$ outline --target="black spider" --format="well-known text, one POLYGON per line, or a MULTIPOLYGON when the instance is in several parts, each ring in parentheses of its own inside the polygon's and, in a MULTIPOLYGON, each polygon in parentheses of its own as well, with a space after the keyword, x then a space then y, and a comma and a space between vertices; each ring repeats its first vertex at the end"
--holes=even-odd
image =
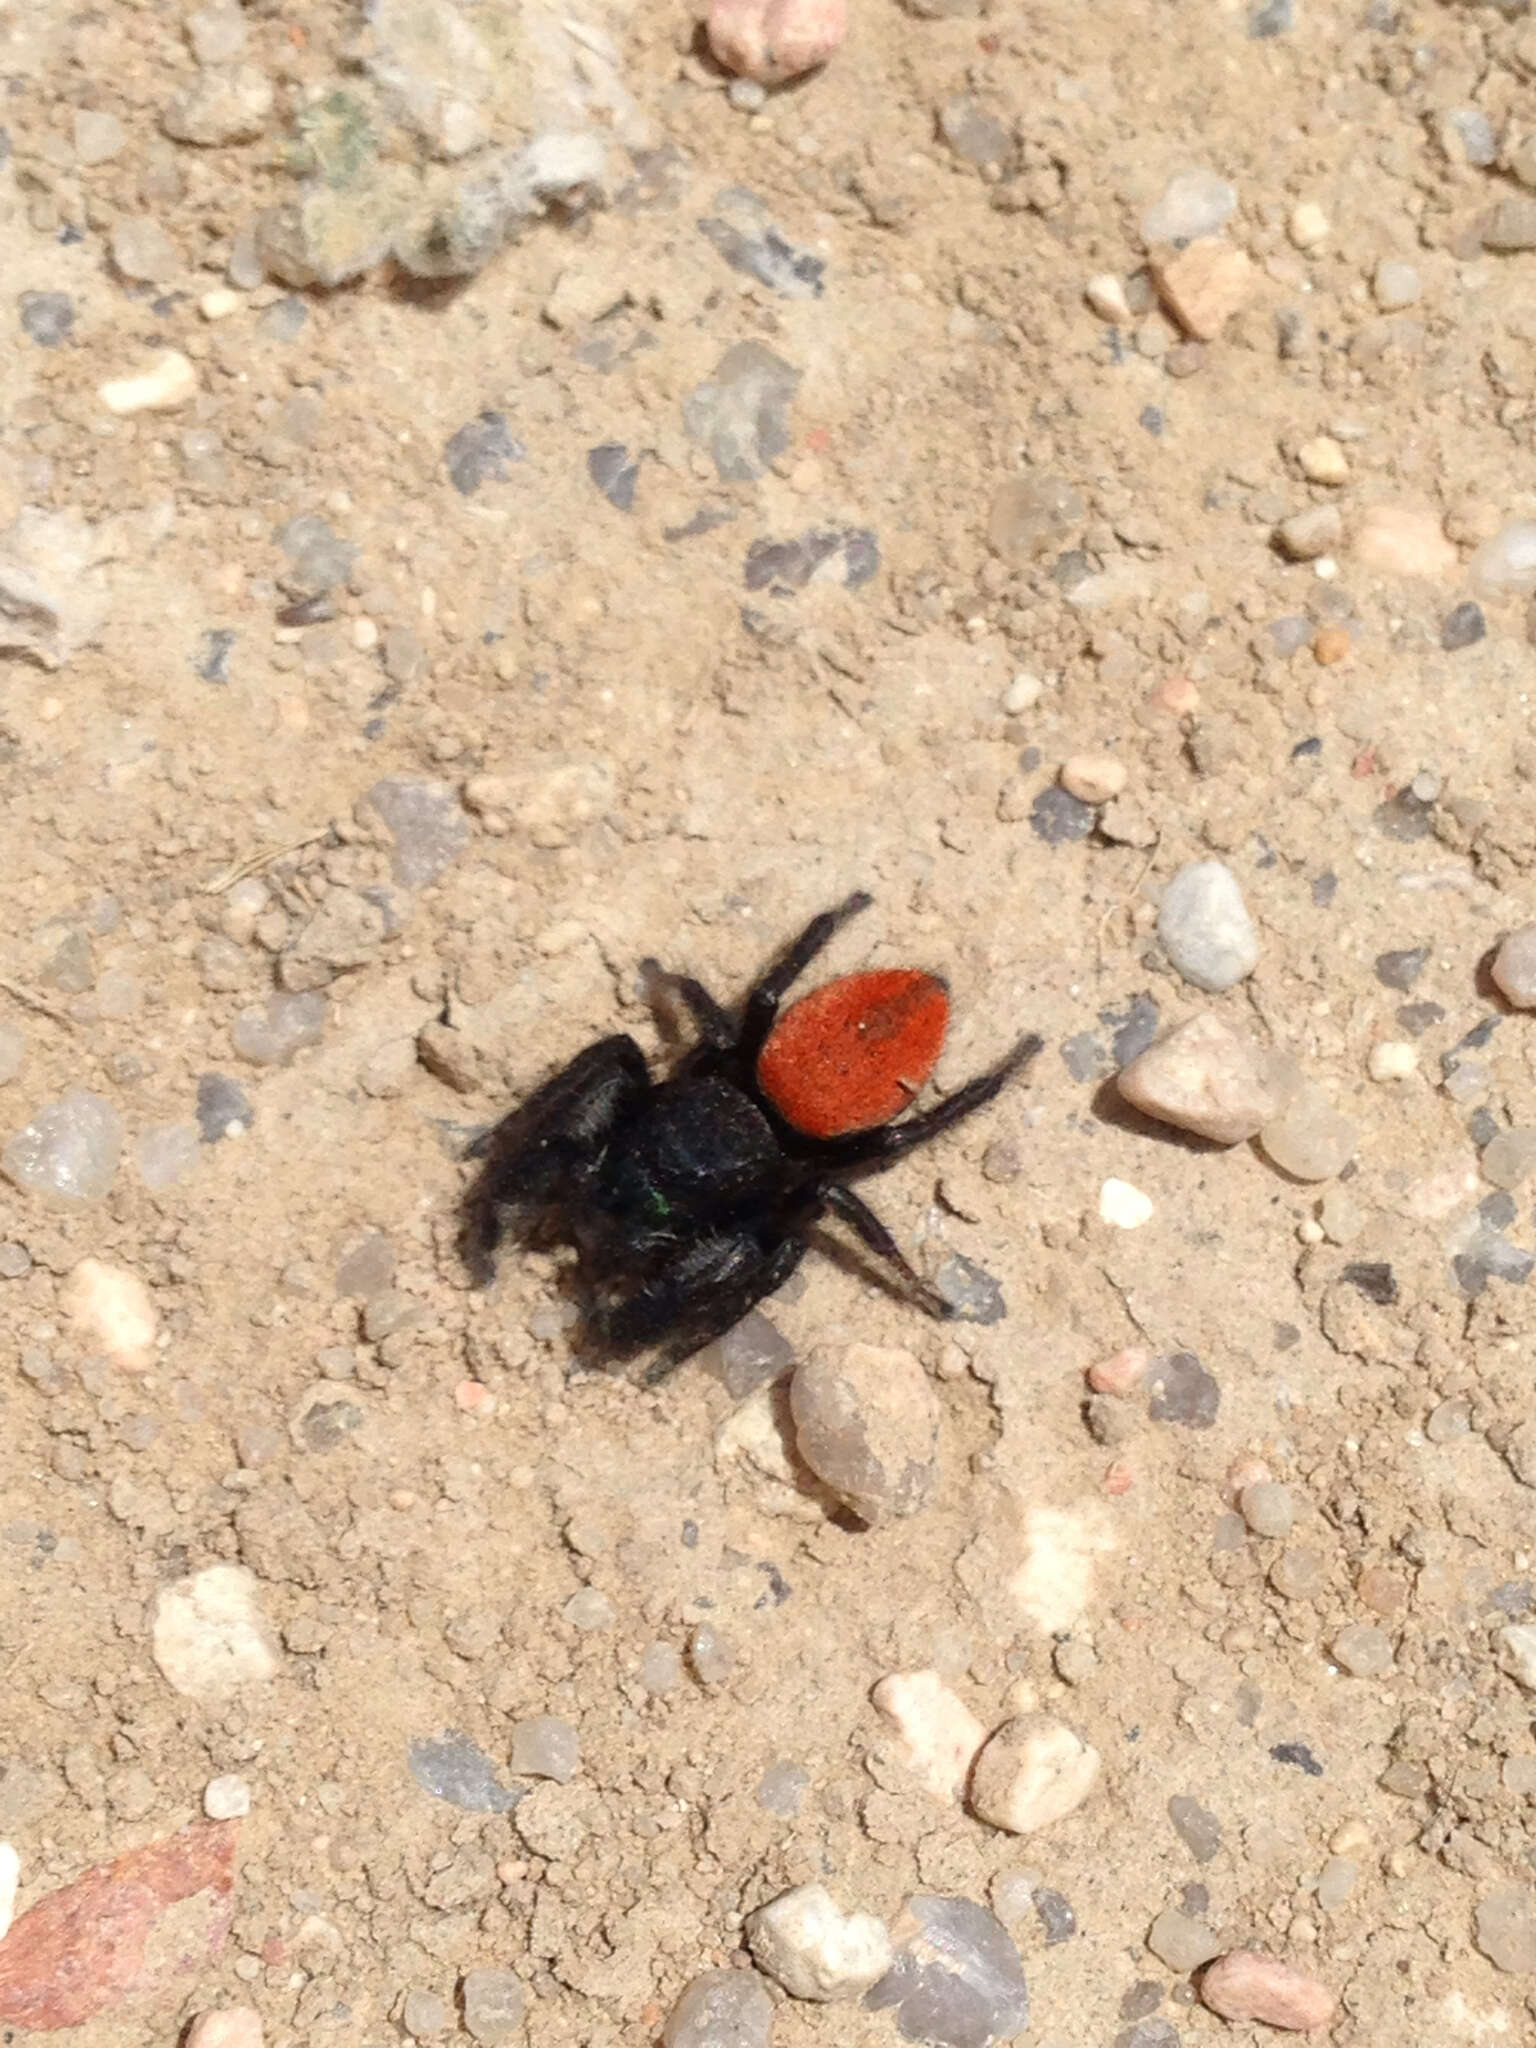
POLYGON ((813 921, 751 989, 734 1020, 696 980, 642 963, 652 994, 678 996, 696 1023, 700 1039, 659 1083, 628 1035, 608 1036, 590 1045, 471 1148, 484 1161, 465 1199, 464 1249, 479 1281, 490 1280, 495 1249, 506 1234, 526 1245, 574 1245, 586 1336, 592 1348, 612 1360, 659 1348, 645 1379, 652 1383, 733 1325, 795 1270, 819 1218, 837 1217, 899 1275, 907 1294, 936 1319, 953 1314, 950 1305, 914 1271, 886 1227, 846 1182, 884 1169, 984 1105, 1041 1049, 1038 1036, 1025 1036, 1002 1061, 926 1112, 891 1121, 911 1100, 936 1063, 947 1014, 947 990, 939 978, 904 968, 847 976, 819 988, 780 1015, 782 997, 839 928, 872 900, 860 891, 813 921))

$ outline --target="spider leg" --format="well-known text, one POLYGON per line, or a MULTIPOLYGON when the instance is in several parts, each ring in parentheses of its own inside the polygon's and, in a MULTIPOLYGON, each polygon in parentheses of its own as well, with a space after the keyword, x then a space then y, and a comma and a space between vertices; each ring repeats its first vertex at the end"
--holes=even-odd
POLYGON ((734 1044, 735 1032, 728 1014, 703 985, 695 978, 665 970, 655 958, 648 957, 640 962, 640 972, 644 980, 647 997, 651 1000, 677 998, 685 1005, 698 1028, 703 1042, 715 1050, 727 1050, 734 1044))
POLYGON ((854 1191, 835 1182, 820 1189, 820 1203, 852 1228, 867 1249, 891 1266, 899 1273, 910 1296, 937 1320, 949 1319, 954 1312, 950 1304, 917 1273, 900 1249, 888 1228, 854 1191))
POLYGON ((471 1153, 483 1161, 462 1202, 462 1254, 481 1285, 490 1281, 493 1252, 504 1233, 508 1212, 533 1210, 553 1199, 572 1175, 595 1162, 622 1113, 652 1086, 644 1057, 635 1041, 620 1033, 593 1043, 476 1142, 471 1153))
POLYGON ((751 1071, 769 1035, 780 1003, 788 989, 847 921, 872 904, 872 897, 865 891, 855 891, 834 908, 817 916, 750 990, 745 1001, 738 1051, 745 1070, 751 1071))
POLYGON ((931 1109, 898 1123, 882 1125, 843 1136, 815 1141, 813 1157, 823 1166, 844 1168, 865 1167, 883 1169, 914 1148, 925 1143, 992 1100, 1011 1077, 1030 1063, 1043 1047, 1039 1035, 1029 1034, 997 1065, 978 1076, 931 1109))
POLYGON ((626 1299, 611 1305, 595 1304, 586 1312, 589 1331, 601 1346, 624 1356, 658 1343, 662 1348, 644 1374, 644 1384, 655 1385, 691 1355, 733 1327, 757 1303, 780 1286, 801 1262, 807 1247, 797 1235, 765 1244, 749 1231, 716 1234, 686 1245, 626 1299))

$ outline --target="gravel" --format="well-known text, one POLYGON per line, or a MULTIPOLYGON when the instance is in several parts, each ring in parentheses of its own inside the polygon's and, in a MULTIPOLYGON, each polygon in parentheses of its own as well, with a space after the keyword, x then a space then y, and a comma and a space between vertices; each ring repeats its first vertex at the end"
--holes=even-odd
POLYGON ((1187 864, 1168 882, 1158 912, 1157 935, 1175 970, 1190 984, 1213 993, 1229 989, 1253 972, 1259 961, 1258 937, 1236 877, 1222 862, 1210 860, 1187 864))

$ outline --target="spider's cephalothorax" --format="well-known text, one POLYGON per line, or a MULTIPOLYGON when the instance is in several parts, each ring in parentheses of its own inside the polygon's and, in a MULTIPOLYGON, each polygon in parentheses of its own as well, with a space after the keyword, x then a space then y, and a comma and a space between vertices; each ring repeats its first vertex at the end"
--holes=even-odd
POLYGON ((653 993, 674 992, 692 1015, 700 1037, 663 1082, 652 1079, 640 1047, 625 1034, 592 1043, 482 1139, 476 1149, 483 1162, 466 1199, 466 1251, 481 1280, 502 1237, 576 1247, 586 1336, 609 1359, 655 1349, 654 1380, 725 1331, 788 1278, 808 1249, 808 1233, 823 1216, 837 1217, 899 1275, 905 1291, 935 1318, 952 1311, 913 1269, 886 1228, 847 1182, 883 1169, 982 1106, 1041 1048, 1038 1036, 1023 1037, 1002 1061, 926 1112, 896 1120, 929 1078, 941 1049, 948 1013, 947 987, 936 976, 910 969, 872 971, 833 980, 778 1014, 782 997, 841 925, 872 901, 861 891, 814 920, 752 988, 733 1019, 696 980, 643 963, 653 993))

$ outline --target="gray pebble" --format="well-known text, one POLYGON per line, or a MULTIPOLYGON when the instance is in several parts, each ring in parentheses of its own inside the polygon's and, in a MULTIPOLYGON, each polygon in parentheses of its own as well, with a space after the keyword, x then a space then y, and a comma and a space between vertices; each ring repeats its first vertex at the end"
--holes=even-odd
POLYGON ((516 1775, 546 1778, 567 1784, 574 1776, 580 1761, 580 1746, 578 1732, 571 1724, 554 1716, 536 1715, 515 1723, 512 1730, 510 1767, 516 1775))
POLYGON ((78 1085, 68 1088, 61 1097, 40 1107, 31 1121, 0 1150, 0 1171, 22 1190, 70 1202, 92 1203, 106 1196, 116 1172, 124 1143, 124 1122, 115 1107, 103 1096, 78 1085))
POLYGON ((1200 1920, 1174 1907, 1167 1907, 1157 1916, 1148 1932, 1147 1946, 1168 1968, 1181 1975, 1190 1973, 1222 1952, 1225 1942, 1200 1920))
POLYGON ((754 1971, 742 1969, 712 1969, 699 1974, 684 1988, 663 2025, 661 2038, 665 2048, 770 2048, 774 2027, 774 2005, 761 1978, 754 1971))
POLYGON ((513 2040, 522 2024, 526 2007, 526 1995, 521 1981, 512 1971, 501 1968, 479 1968, 466 1973, 460 1984, 465 2031, 482 2048, 504 2048, 513 2040))
POLYGON ((1142 2020, 1132 2027, 1115 2036, 1113 2048, 1181 2048, 1182 2037, 1172 2023, 1158 2015, 1142 2020))
POLYGON ((1313 561, 1337 549, 1343 538, 1343 518, 1337 507, 1330 503, 1313 506, 1287 517, 1275 530, 1275 540, 1280 552, 1293 562, 1313 561))
POLYGON ((1431 949, 1427 944, 1414 948, 1383 952, 1377 956, 1374 965, 1377 980, 1384 986, 1405 993, 1411 992, 1428 961, 1431 949))
POLYGON ((1359 1865, 1351 1859, 1339 1856, 1330 1856, 1325 1863, 1319 1877, 1316 1896, 1323 1911, 1334 1912, 1341 1908, 1354 1888, 1359 1876, 1359 1865))
POLYGON ((1220 1407, 1220 1387, 1195 1354, 1183 1352, 1153 1359, 1143 1381, 1149 1392, 1148 1411, 1151 1420, 1201 1429, 1213 1426, 1220 1407))
POLYGON ((507 1813, 521 1801, 524 1791, 500 1785, 490 1759, 470 1737, 458 1731, 447 1731, 438 1737, 414 1740, 408 1745, 407 1758, 411 1775, 425 1790, 465 1811, 507 1813))
POLYGON ((834 577, 850 590, 869 582, 879 570, 881 558, 877 537, 870 529, 840 529, 812 528, 789 540, 758 539, 749 545, 744 564, 744 579, 747 590, 778 589, 786 593, 801 589, 815 577, 826 582, 834 577))
POLYGON ((1497 161, 1499 144, 1487 115, 1478 107, 1461 107, 1450 111, 1445 118, 1446 125, 1458 139, 1461 152, 1468 164, 1477 168, 1488 168, 1497 161))
POLYGON ((638 1673, 639 1683, 654 1696, 664 1696, 676 1690, 683 1680, 682 1658, 672 1645, 657 1642, 648 1645, 641 1658, 638 1673))
POLYGON ((934 1276, 934 1286, 956 1319, 978 1324, 992 1324, 1003 1320, 1007 1313, 1006 1302, 997 1279, 976 1262, 957 1252, 949 1255, 940 1265, 934 1276))
POLYGON ((278 529, 276 539, 292 566, 284 581, 297 595, 310 595, 329 590, 346 582, 357 559, 357 548, 340 538, 325 520, 314 514, 302 514, 288 521, 278 529))
POLYGON ((1164 892, 1158 915, 1158 937, 1174 968, 1187 982, 1211 992, 1224 991, 1251 974, 1259 959, 1258 937, 1236 878, 1224 863, 1212 860, 1187 864, 1174 875, 1164 892))
POLYGON ((1247 1527, 1253 1534, 1272 1539, 1282 1539, 1290 1534, 1295 1518, 1294 1502, 1289 1487, 1280 1482, 1260 1481, 1244 1487, 1239 1498, 1239 1506, 1247 1527))
POLYGON ((732 269, 756 279, 782 296, 793 298, 820 297, 824 289, 825 259, 793 245, 771 219, 762 201, 743 187, 723 189, 716 197, 714 215, 699 220, 699 229, 732 269))
POLYGON ((251 1063, 263 1066, 286 1066, 301 1049, 321 1042, 330 1009, 326 997, 318 992, 278 992, 263 1005, 254 1005, 238 1011, 231 1029, 231 1043, 237 1055, 251 1063))
POLYGON ((1276 1561, 1269 1574, 1271 1586, 1284 1598, 1299 1600, 1312 1600, 1323 1589, 1324 1579, 1321 1563, 1315 1552, 1300 1546, 1291 1546, 1286 1549, 1276 1561))
POLYGON ((754 1309, 702 1355, 707 1368, 715 1370, 733 1399, 740 1402, 762 1385, 781 1377, 794 1365, 796 1356, 793 1346, 766 1314, 754 1309))
POLYGON ((217 1072, 207 1072, 200 1076, 197 1087, 196 1116, 203 1144, 213 1144, 248 1130, 254 1120, 254 1110, 244 1090, 231 1078, 217 1072))
POLYGON ((616 1619, 616 1612, 609 1598, 596 1588, 585 1587, 570 1597, 561 1610, 562 1618, 571 1625, 584 1632, 602 1631, 612 1627, 616 1619))
POLYGON ((627 446, 620 443, 602 443, 588 451, 586 465, 589 478, 601 493, 616 509, 626 512, 633 510, 639 473, 638 459, 631 459, 627 446))
POLYGON ((135 1168, 147 1189, 158 1192, 174 1184, 185 1176, 197 1162, 201 1138, 197 1126, 185 1123, 173 1123, 150 1127, 136 1138, 133 1148, 135 1168))
POLYGON ((757 341, 743 341, 732 346, 721 358, 709 380, 697 387, 683 402, 683 422, 691 438, 709 450, 722 481, 747 481, 759 478, 790 445, 789 409, 802 379, 799 370, 757 341))
POLYGON ((1425 1436, 1431 1443, 1440 1444, 1451 1442, 1468 1433, 1471 1420, 1471 1404, 1466 1398, 1457 1396, 1441 1401, 1430 1413, 1425 1424, 1425 1436))
POLYGON ((1249 17, 1248 32, 1250 39, 1261 40, 1277 38, 1288 33, 1294 25, 1295 12, 1294 0, 1262 0, 1249 17))
POLYGON ((756 1799, 765 1810, 785 1819, 798 1818, 810 1782, 809 1775, 801 1765, 790 1760, 779 1760, 769 1766, 757 1786, 756 1799))
POLYGON ((1076 1915, 1068 1900, 1060 1893, 1045 1887, 1039 1887, 1033 1893, 1033 1904, 1044 1934, 1046 1947, 1056 1945, 1072 1938, 1077 1932, 1076 1915))
POLYGON ((336 1269, 334 1284, 337 1298, 367 1301, 393 1286, 396 1262, 395 1251, 387 1235, 375 1231, 367 1234, 343 1254, 336 1269))
POLYGON ((688 1655, 690 1666, 701 1684, 711 1686, 722 1684, 730 1677, 736 1662, 735 1650, 729 1641, 711 1622, 701 1622, 695 1626, 689 1638, 688 1655))
POLYGON ((1465 601, 1454 607, 1443 622, 1441 630, 1441 646, 1444 651, 1456 651, 1481 641, 1486 635, 1486 621, 1481 606, 1472 601, 1465 601))
POLYGON ((109 242, 111 260, 118 273, 129 281, 162 284, 175 277, 182 266, 180 251, 156 220, 143 216, 125 216, 114 225, 109 242))
POLYGON ((419 1327, 423 1323, 425 1313, 420 1303, 401 1290, 387 1289, 370 1297, 365 1303, 362 1321, 363 1334, 367 1342, 376 1344, 401 1331, 419 1327))
POLYGON ((238 61, 245 53, 247 42, 246 24, 238 6, 233 4, 219 4, 215 2, 188 15, 185 25, 187 37, 197 64, 206 67, 238 61))
POLYGON ((1344 1670, 1357 1677, 1380 1676, 1393 1667, 1394 1655, 1392 1640, 1384 1630, 1372 1624, 1357 1623, 1346 1625, 1333 1636, 1330 1647, 1334 1659, 1344 1670))
POLYGON ((526 447, 512 435, 506 416, 499 411, 487 410, 456 431, 444 445, 444 458, 453 487, 462 495, 472 495, 483 483, 507 481, 512 465, 526 459, 526 447))
POLYGON ((1358 1139, 1357 1127, 1335 1110, 1319 1083, 1303 1081, 1279 1115, 1259 1131, 1260 1142, 1271 1161, 1284 1172, 1303 1182, 1322 1181, 1340 1172, 1353 1156, 1358 1139))
POLYGON ((200 679, 211 684, 221 685, 229 682, 229 657, 239 635, 233 628, 211 628, 203 630, 193 660, 194 671, 200 679))
POLYGON ((279 344, 287 344, 296 339, 307 323, 310 309, 302 298, 294 294, 288 294, 262 311, 256 325, 258 339, 279 344))
POLYGON ((1213 1860, 1221 1845, 1222 1831, 1218 1817, 1190 1795, 1173 1795, 1168 1802, 1168 1811, 1171 1822, 1197 1863, 1203 1865, 1213 1860))
POLYGON ((212 147, 255 140, 263 132, 274 105, 274 89, 268 77, 254 66, 243 63, 232 68, 202 70, 171 102, 162 116, 162 131, 172 139, 204 147, 212 147))
POLYGON ((1143 243, 1182 242, 1217 234, 1237 208, 1237 193, 1232 185, 1206 166, 1175 174, 1139 223, 1143 243))
POLYGON ((900 1945, 892 1969, 866 1995, 864 2003, 868 2010, 894 2010, 897 2025, 904 2038, 939 2048, 989 2048, 992 2042, 1011 2040, 1029 2025, 1029 1996, 1019 1952, 1000 1920, 975 1901, 957 1896, 913 1895, 894 1931, 900 1945))
POLYGON ((1036 836, 1049 846, 1073 842, 1086 838, 1094 829, 1097 819, 1096 808, 1083 802, 1058 785, 1052 784, 1039 792, 1030 807, 1030 825, 1036 836))
POLYGON ((1011 153, 1012 141, 1008 127, 995 115, 985 110, 972 94, 959 94, 943 101, 938 110, 938 127, 942 138, 958 159, 975 167, 1002 163, 1011 153))
POLYGON ((245 950, 221 934, 208 934, 198 943, 197 960, 200 977, 205 988, 215 992, 228 992, 239 988, 250 979, 251 967, 250 959, 245 950))
POLYGON ((1385 259, 1377 265, 1373 280, 1373 295, 1378 306, 1385 312, 1400 311, 1417 302, 1422 294, 1422 280, 1416 267, 1404 261, 1385 259))
POLYGON ((445 2000, 437 1993, 429 1990, 413 1989, 407 1993, 403 2003, 401 2017, 405 2032, 417 2041, 435 2039, 446 2033, 449 2023, 449 2013, 445 2000))
POLYGON ((401 778, 378 781, 368 790, 368 801, 394 840, 393 880, 404 889, 420 889, 435 880, 460 856, 468 842, 468 825, 457 794, 448 784, 430 780, 401 778))
POLYGON ((75 304, 70 294, 54 291, 24 291, 18 297, 18 315, 23 330, 37 346, 48 349, 57 348, 71 333, 75 319, 75 304))
POLYGON ((1474 1918, 1474 1937, 1477 1948, 1497 1969, 1510 1974, 1528 1975, 1536 1971, 1536 1901, 1529 1886, 1518 1883, 1498 1885, 1478 1903, 1474 1918))
POLYGON ((32 1260, 25 1246, 15 1241, 0 1241, 0 1279, 14 1279, 24 1277, 32 1269, 32 1260))

